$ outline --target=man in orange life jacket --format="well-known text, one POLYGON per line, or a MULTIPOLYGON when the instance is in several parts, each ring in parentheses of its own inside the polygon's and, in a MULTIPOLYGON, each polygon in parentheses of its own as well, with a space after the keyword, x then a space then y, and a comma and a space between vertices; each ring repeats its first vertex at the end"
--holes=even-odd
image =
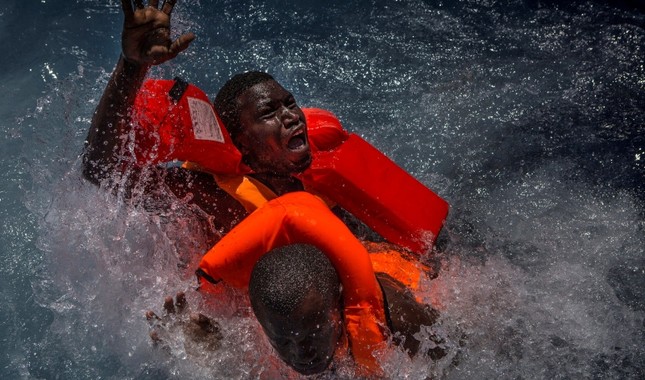
MULTIPOLYGON (((342 358, 347 352, 347 336, 344 332, 340 281, 336 272, 327 257, 314 246, 297 244, 275 249, 261 258, 254 267, 249 286, 249 295, 254 313, 278 355, 290 366, 299 372, 307 375, 322 372, 328 368, 334 357, 342 358)), ((412 357, 419 352, 420 342, 414 336, 422 326, 430 326, 435 323, 436 313, 431 309, 417 302, 402 284, 384 273, 378 273, 377 277, 384 293, 388 329, 399 338, 404 338, 403 346, 412 357)), ((441 358, 445 353, 437 346, 423 354, 435 359, 441 358)))
MULTIPOLYGON (((191 193, 190 203, 197 206, 212 218, 212 222, 219 231, 227 231, 247 214, 241 204, 219 187, 211 175, 181 168, 142 168, 128 161, 127 153, 128 139, 133 126, 132 110, 136 96, 150 67, 170 60, 188 47, 195 37, 192 33, 183 34, 173 42, 170 37, 170 17, 175 1, 166 0, 160 9, 158 0, 150 0, 146 7, 141 0, 121 0, 125 17, 122 39, 122 54, 102 96, 93 117, 83 157, 83 175, 97 185, 109 185, 128 197, 143 184, 144 194, 147 198, 169 191, 182 199, 191 193)), ((270 76, 261 72, 234 76, 219 92, 216 102, 217 108, 243 157, 244 163, 254 170, 253 176, 278 195, 302 189, 302 183, 290 174, 304 171, 312 161, 304 116, 294 97, 270 76)), ((165 199, 155 199, 154 206, 163 205, 165 199)))
MULTIPOLYGON (((160 192, 154 190, 169 190, 182 199, 191 194, 190 201, 211 216, 216 227, 221 230, 228 230, 246 215, 246 211, 239 202, 219 187, 211 175, 178 168, 145 170, 128 161, 127 152, 132 123, 131 111, 137 94, 150 67, 170 60, 187 48, 195 37, 192 33, 187 33, 172 41, 170 37, 170 17, 175 1, 166 0, 159 10, 159 0, 150 0, 146 7, 141 0, 121 0, 125 18, 122 40, 122 54, 97 107, 87 139, 87 145, 83 158, 83 172, 85 177, 96 184, 108 184, 129 197, 141 183, 147 198, 160 192)), ((278 196, 303 189, 302 183, 290 175, 304 171, 312 162, 304 116, 293 96, 267 74, 253 73, 233 77, 216 97, 216 107, 243 157, 244 163, 254 171, 253 176, 278 196)))
MULTIPOLYGON (((331 263, 320 250, 310 245, 290 245, 273 250, 261 258, 253 269, 249 286, 249 297, 255 314, 272 346, 283 361, 298 372, 307 375, 322 372, 328 368, 334 357, 342 358, 347 355, 348 343, 343 327, 343 313, 339 278, 331 263)), ((403 346, 410 356, 425 355, 436 361, 446 355, 437 336, 432 348, 420 353, 422 342, 414 336, 425 326, 431 326, 436 322, 437 314, 431 308, 416 301, 411 293, 402 284, 385 273, 376 273, 377 278, 384 295, 388 329, 394 336, 394 342, 403 346)), ((367 374, 377 373, 368 368, 367 374)))
MULTIPOLYGON (((197 272, 202 284, 201 290, 207 294, 220 282, 243 289, 248 288, 254 312, 276 351, 290 366, 303 373, 319 372, 327 367, 340 337, 345 337, 360 373, 379 374, 380 368, 374 355, 385 343, 390 332, 401 334, 405 339, 403 346, 413 355, 418 351, 420 342, 413 336, 424 326, 429 326, 435 323, 436 313, 431 308, 416 301, 407 288, 415 288, 426 268, 414 259, 407 261, 397 252, 384 247, 371 247, 379 252, 370 252, 330 210, 322 200, 307 192, 293 192, 271 200, 256 210, 219 241, 202 259, 197 272), (339 288, 342 283, 342 308, 339 288), (340 334, 342 325, 346 334, 340 334)), ((427 353, 435 359, 443 354, 438 348, 427 353)))
MULTIPOLYGON (((253 312, 278 356, 288 365, 302 374, 309 375, 326 371, 335 359, 343 361, 350 357, 354 357, 359 374, 370 376, 377 374, 379 370, 371 365, 373 352, 362 352, 369 357, 355 358, 355 349, 359 348, 351 345, 344 320, 342 287, 339 275, 327 256, 315 246, 304 244, 293 244, 274 249, 261 257, 253 267, 248 287, 253 312), (369 367, 364 366, 366 358, 369 367)), ((376 277, 383 295, 386 324, 394 343, 403 347, 410 356, 421 355, 437 360, 445 356, 442 338, 433 334, 428 337, 433 342, 424 342, 416 336, 423 326, 432 326, 436 321, 438 313, 428 306, 418 302, 406 286, 385 272, 377 272, 376 277)), ((201 313, 191 313, 189 324, 182 327, 188 338, 202 345, 197 350, 218 350, 221 333, 218 323, 201 313)), ((170 296, 164 301, 164 309, 171 314, 186 311, 186 296, 181 292, 177 294, 176 305, 170 296)), ((149 333, 154 342, 162 342, 158 325, 149 333)), ((147 311, 147 318, 152 322, 159 319, 153 311, 147 311)), ((208 297, 208 288, 201 287, 208 297)), ((164 317, 167 323, 173 319, 164 317)))
POLYGON ((291 94, 266 73, 252 72, 233 76, 217 94, 213 110, 205 94, 195 87, 176 82, 170 89, 154 85, 164 81, 143 81, 149 68, 173 58, 189 46, 195 36, 191 32, 170 40, 170 16, 175 1, 166 0, 159 10, 159 0, 150 0, 146 7, 141 0, 121 0, 125 19, 122 37, 122 54, 95 111, 82 160, 84 177, 98 185, 108 185, 121 195, 157 209, 171 207, 174 199, 180 199, 205 221, 206 233, 214 238, 228 230, 265 201, 290 192, 305 190, 322 195, 329 205, 340 205, 388 240, 421 254, 431 249, 448 212, 448 204, 357 135, 345 132, 335 117, 327 111, 300 108, 291 94), (153 166, 175 160, 185 161, 182 167, 163 167, 153 166), (132 197, 135 192, 144 196, 132 197), (225 128, 221 128, 217 114, 225 128))

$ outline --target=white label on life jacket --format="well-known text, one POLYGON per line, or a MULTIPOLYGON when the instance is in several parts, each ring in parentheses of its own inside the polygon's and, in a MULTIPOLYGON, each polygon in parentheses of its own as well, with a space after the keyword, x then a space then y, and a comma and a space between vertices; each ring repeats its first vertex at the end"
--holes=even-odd
POLYGON ((192 122, 194 135, 195 139, 202 140, 216 141, 221 143, 225 142, 221 129, 211 105, 207 102, 198 98, 187 97, 190 110, 190 114, 192 122))

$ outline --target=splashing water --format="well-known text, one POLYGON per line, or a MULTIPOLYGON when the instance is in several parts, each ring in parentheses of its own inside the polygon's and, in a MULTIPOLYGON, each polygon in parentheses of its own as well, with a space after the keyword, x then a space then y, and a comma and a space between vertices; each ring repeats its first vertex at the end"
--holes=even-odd
MULTIPOLYGON (((549 1, 362 1, 356 2, 222 1, 215 6, 196 0, 179 2, 174 11, 176 31, 194 31, 199 39, 174 62, 152 70, 153 77, 182 76, 213 95, 231 74, 251 69, 268 70, 304 104, 333 110, 348 129, 363 136, 451 203, 451 213, 438 243, 439 277, 425 282, 419 295, 441 310, 440 323, 419 333, 441 335, 447 356, 437 361, 409 357, 395 348, 382 357, 389 378, 642 378, 645 372, 645 164, 645 37, 643 9, 630 2, 577 1, 564 5, 549 1)), ((119 53, 120 5, 117 1, 79 0, 71 3, 6 1, 0 8, 1 48, 14 58, 0 60, 1 85, 6 101, 0 107, 2 157, 0 291, 4 307, 0 310, 1 378, 299 378, 276 358, 251 314, 245 295, 226 290, 214 302, 194 293, 193 264, 209 245, 186 202, 177 198, 170 213, 153 216, 81 180, 79 158, 92 114, 119 53), (145 310, 160 310, 164 295, 186 290, 191 307, 203 310, 220 322, 223 338, 219 350, 191 352, 183 334, 168 327, 164 348, 152 345, 145 310)), ((351 365, 339 363, 335 372, 324 373, 323 378, 352 378, 351 365)))

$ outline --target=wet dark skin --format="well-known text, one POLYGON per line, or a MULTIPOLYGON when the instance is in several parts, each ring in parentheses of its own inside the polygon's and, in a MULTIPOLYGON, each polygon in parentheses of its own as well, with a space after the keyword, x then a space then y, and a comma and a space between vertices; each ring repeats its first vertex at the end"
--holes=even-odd
MULTIPOLYGON (((165 170, 151 170, 144 173, 142 169, 129 165, 123 158, 132 121, 131 112, 135 97, 150 67, 170 60, 188 47, 195 37, 192 33, 183 34, 174 41, 170 39, 170 20, 175 1, 166 1, 160 6, 159 1, 151 0, 146 7, 141 1, 122 0, 124 23, 122 34, 122 53, 93 116, 83 157, 83 173, 85 178, 98 185, 105 184, 117 191, 123 190, 128 197, 137 191, 151 198, 169 191, 182 199, 191 194, 192 202, 207 214, 221 216, 213 222, 217 229, 229 229, 246 213, 238 203, 215 185, 212 176, 176 168, 165 170), (227 214, 220 210, 230 210, 227 214)), ((207 348, 215 348, 218 343, 219 327, 202 314, 193 313, 183 329, 193 342, 204 341, 207 348)), ((168 316, 185 310, 186 303, 184 293, 178 293, 176 307, 172 298, 166 299, 164 306, 166 313, 162 319, 150 311, 145 314, 149 321, 164 325, 169 320, 168 316)), ((143 201, 157 208, 171 207, 168 199, 156 198, 143 201)), ((153 341, 162 342, 158 328, 151 331, 153 341)), ((211 230, 205 232, 217 237, 216 231, 211 230)))
MULTIPOLYGON (((289 315, 284 315, 262 308, 253 310, 276 354, 287 364, 302 374, 309 375, 325 371, 333 360, 336 350, 345 343, 340 298, 333 302, 324 302, 320 294, 312 293, 289 315)), ((376 273, 384 294, 390 319, 394 342, 400 345, 412 356, 419 354, 427 356, 434 360, 442 358, 446 353, 440 346, 442 340, 438 337, 431 337, 436 346, 426 352, 419 352, 420 342, 414 336, 424 326, 433 326, 437 321, 438 313, 429 306, 417 302, 411 292, 401 283, 384 273, 376 273)), ((212 350, 220 348, 221 332, 218 323, 205 315, 197 312, 187 313, 188 309, 185 294, 179 291, 175 298, 167 296, 163 303, 164 315, 160 318, 152 311, 146 312, 146 317, 153 327, 149 335, 154 343, 163 346, 165 337, 179 329, 188 339, 186 348, 212 350)))
POLYGON ((284 361, 299 372, 307 375, 322 372, 328 367, 334 356, 335 351, 340 341, 343 331, 342 316, 340 310, 340 298, 332 305, 325 304, 319 294, 313 293, 290 315, 286 316, 271 312, 265 309, 261 310, 253 309, 272 346, 280 357, 284 361))
POLYGON ((305 117, 292 94, 275 81, 270 80, 256 85, 242 93, 237 99, 240 110, 240 121, 243 126, 243 130, 235 139, 235 144, 242 153, 245 161, 256 173, 252 175, 267 185, 279 195, 289 192, 302 190, 302 184, 290 174, 301 172, 309 167, 312 158, 308 140, 305 117))
MULTIPOLYGON (((128 161, 127 153, 128 137, 132 124, 131 112, 137 92, 141 86, 150 67, 170 60, 186 49, 196 37, 191 33, 183 34, 174 41, 170 39, 170 22, 174 1, 167 1, 162 5, 157 1, 150 1, 146 7, 142 1, 122 1, 124 24, 122 35, 122 54, 94 114, 83 157, 83 173, 86 178, 97 185, 107 185, 131 198, 135 193, 149 199, 143 202, 159 209, 169 208, 172 200, 162 195, 170 192, 182 199, 190 195, 189 204, 199 207, 210 219, 219 232, 227 232, 247 214, 238 202, 218 187, 212 176, 179 168, 140 168, 128 161)), ((280 195, 292 191, 302 190, 302 184, 290 174, 302 171, 310 165, 311 158, 303 113, 292 95, 275 81, 268 81, 249 88, 238 97, 242 118, 241 123, 243 132, 237 137, 235 143, 244 155, 244 161, 257 172, 254 176, 280 195)), ((215 237, 217 231, 210 231, 215 237)))
MULTIPOLYGON (((340 308, 341 303, 340 299, 331 304, 322 303, 319 295, 311 294, 294 312, 287 316, 264 309, 253 309, 276 353, 289 365, 301 373, 307 375, 319 373, 327 369, 333 359, 335 350, 344 343, 342 316, 340 308)), ((433 326, 437 321, 438 313, 429 306, 417 302, 405 286, 385 273, 376 273, 377 278, 382 288, 390 318, 394 342, 400 345, 412 356, 419 354, 426 355, 435 360, 445 356, 445 351, 440 347, 441 339, 437 337, 431 337, 437 346, 426 352, 419 352, 421 342, 413 336, 420 331, 421 326, 433 326)))
POLYGON ((146 8, 141 1, 136 1, 136 9, 130 0, 122 0, 122 7, 124 15, 124 25, 122 33, 122 54, 110 79, 94 114, 87 139, 84 157, 84 173, 88 179, 97 182, 119 171, 118 167, 120 159, 119 155, 123 150, 126 142, 125 137, 130 130, 131 112, 135 97, 150 67, 170 60, 188 47, 195 37, 192 33, 185 34, 173 41, 170 38, 170 18, 175 1, 166 1, 163 5, 162 9, 158 9, 158 1, 151 0, 146 8))
MULTIPOLYGON (((135 98, 150 68, 172 59, 186 49, 195 38, 195 34, 187 33, 172 41, 170 31, 172 11, 176 1, 137 1, 121 0, 124 19, 122 35, 122 52, 93 116, 83 156, 83 176, 96 185, 104 185, 129 197, 140 194, 144 199, 142 203, 152 209, 169 210, 172 200, 163 194, 173 193, 178 198, 190 198, 189 203, 198 207, 210 217, 216 229, 225 233, 247 214, 239 202, 219 188, 211 175, 178 168, 142 169, 128 162, 127 154, 128 136, 132 127, 131 113, 135 98)), ((240 136, 241 149, 245 154, 245 162, 258 172, 257 177, 279 194, 302 189, 302 185, 288 174, 306 169, 311 161, 304 122, 304 117, 293 96, 276 82, 272 81, 254 86, 243 93, 238 100, 245 118, 242 125, 245 132, 240 136), (294 136, 301 136, 303 143, 294 149, 287 146, 294 136), (275 168, 271 164, 271 155, 275 155, 275 168)), ((216 324, 201 314, 191 314, 190 318, 181 320, 192 338, 213 341, 213 334, 219 334, 216 324)), ((171 315, 184 315, 185 295, 178 292, 176 306, 171 296, 164 301, 164 316, 160 319, 152 310, 146 313, 147 320, 166 325, 171 315)), ((161 342, 160 328, 154 328, 150 334, 154 342, 161 342)), ((216 230, 204 231, 215 239, 219 236, 216 230)))
MULTIPOLYGON (((393 339, 395 343, 401 344, 408 353, 413 356, 419 353, 421 342, 413 336, 420 331, 420 326, 431 326, 435 324, 440 314, 428 305, 417 302, 413 294, 400 282, 385 273, 376 273, 376 277, 380 284, 385 298, 387 302, 387 310, 390 317, 391 327, 394 333, 400 334, 393 339)), ((431 337, 437 346, 421 354, 426 355, 435 360, 442 358, 446 354, 443 348, 438 346, 442 342, 440 337, 431 337)))
POLYGON ((189 312, 189 308, 186 300, 186 295, 182 292, 178 292, 174 300, 173 297, 167 297, 164 302, 164 315, 160 317, 152 311, 146 312, 146 318, 152 327, 149 335, 155 345, 164 346, 167 335, 172 339, 178 333, 182 333, 188 338, 184 342, 184 346, 187 352, 198 356, 201 350, 207 350, 212 351, 220 348, 220 344, 222 337, 219 324, 212 319, 199 312, 189 312))
MULTIPOLYGON (((124 19, 122 35, 122 52, 93 116, 83 156, 83 175, 92 183, 110 188, 129 197, 139 194, 148 199, 144 202, 157 209, 169 208, 172 202, 162 194, 173 193, 176 197, 185 198, 190 194, 190 203, 209 215, 216 229, 226 232, 242 219, 247 213, 237 201, 218 187, 212 176, 179 168, 140 168, 130 162, 127 153, 128 137, 132 124, 131 113, 135 97, 151 67, 171 60, 187 48, 196 37, 193 33, 182 34, 176 40, 171 40, 171 18, 175 0, 161 2, 154 0, 148 2, 121 0, 124 19)), ((242 133, 236 137, 235 144, 243 154, 245 163, 255 170, 254 176, 280 195, 289 192, 302 190, 302 184, 291 175, 307 168, 312 161, 307 137, 304 115, 291 94, 275 81, 268 81, 252 87, 238 97, 241 114, 242 133)), ((201 314, 192 314, 187 321, 188 334, 196 340, 204 339, 207 343, 219 341, 219 330, 214 322, 201 314)), ((170 315, 183 313, 186 304, 184 295, 179 293, 175 304, 172 298, 165 299, 165 317, 160 318, 150 311, 146 316, 151 321, 162 321, 170 315)), ((161 341, 157 328, 151 334, 154 341, 161 341)), ((395 299, 399 293, 395 292, 387 297, 395 299)), ((205 231, 216 237, 218 231, 205 231)), ((213 350, 218 344, 207 344, 213 350)))

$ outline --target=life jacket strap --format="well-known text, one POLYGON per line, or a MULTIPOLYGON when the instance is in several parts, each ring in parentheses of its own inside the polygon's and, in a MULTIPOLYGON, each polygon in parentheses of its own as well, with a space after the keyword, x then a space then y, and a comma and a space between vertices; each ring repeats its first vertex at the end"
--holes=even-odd
POLYGON ((198 284, 201 284, 201 280, 202 278, 213 284, 217 284, 222 280, 217 280, 215 279, 207 273, 201 268, 198 268, 195 272, 195 273, 197 277, 198 284))
POLYGON ((175 77, 174 80, 175 82, 169 91, 168 95, 174 102, 176 104, 179 102, 186 91, 189 85, 189 83, 179 77, 175 77))

